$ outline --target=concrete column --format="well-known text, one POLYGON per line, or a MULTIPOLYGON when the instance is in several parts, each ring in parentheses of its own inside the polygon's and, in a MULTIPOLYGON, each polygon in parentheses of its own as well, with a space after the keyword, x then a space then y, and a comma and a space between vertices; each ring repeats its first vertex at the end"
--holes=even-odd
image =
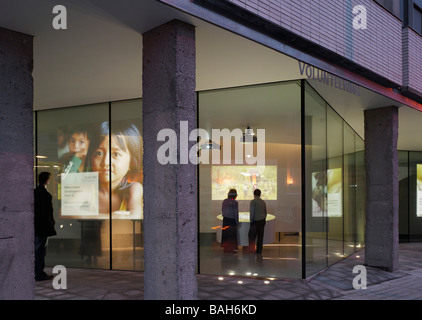
POLYGON ((197 293, 196 271, 197 251, 197 170, 196 164, 182 164, 181 158, 195 142, 190 143, 188 149, 183 149, 180 131, 180 121, 189 121, 189 132, 196 127, 197 116, 196 107, 196 87, 195 72, 196 68, 195 33, 194 27, 181 21, 174 20, 145 33, 143 37, 143 126, 144 148, 144 253, 145 264, 144 283, 144 299, 196 299, 197 293), (177 145, 177 164, 161 165, 157 158, 158 149, 166 142, 156 140, 161 129, 173 129, 181 146, 177 145))
POLYGON ((398 153, 397 149, 398 133, 398 111, 397 107, 384 107, 365 111, 365 155, 367 195, 366 198, 366 230, 365 234, 366 240, 365 259, 368 266, 379 267, 391 271, 397 270, 399 265, 399 258, 398 213, 399 204, 398 153))
POLYGON ((0 198, 0 299, 34 299, 34 254, 33 196, 34 192, 33 157, 33 81, 32 77, 33 55, 32 49, 33 41, 32 37, 27 35, 0 28, 0 175, 1 179, 0 198))

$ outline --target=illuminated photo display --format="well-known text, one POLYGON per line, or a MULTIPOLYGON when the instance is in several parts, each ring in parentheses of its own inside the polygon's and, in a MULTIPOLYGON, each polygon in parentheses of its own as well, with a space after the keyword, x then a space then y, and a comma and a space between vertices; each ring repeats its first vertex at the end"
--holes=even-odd
POLYGON ((342 217, 342 168, 336 168, 334 169, 330 169, 325 172, 316 172, 312 174, 312 217, 342 217))
POLYGON ((245 166, 241 165, 235 166, 221 165, 221 166, 212 166, 212 200, 223 200, 227 198, 227 191, 233 188, 237 190, 238 195, 237 200, 250 200, 254 190, 259 188, 262 192, 262 198, 265 200, 277 200, 277 166, 273 165, 267 166, 245 166))
POLYGON ((52 197, 57 236, 50 239, 50 263, 54 265, 65 258, 67 265, 73 267, 110 268, 111 264, 117 268, 124 270, 141 270, 143 265, 143 222, 143 153, 142 122, 142 100, 138 99, 125 100, 36 111, 36 149, 35 174, 45 171, 51 173, 51 179, 47 187, 52 197))
POLYGON ((422 217, 422 164, 417 164, 417 197, 416 213, 417 217, 422 217))
POLYGON ((86 125, 77 125, 58 128, 58 151, 59 161, 62 165, 60 201, 61 205, 60 211, 62 218, 85 219, 108 219, 111 204, 113 219, 128 219, 137 220, 142 219, 142 197, 143 193, 142 178, 142 152, 143 148, 139 125, 133 120, 126 121, 113 121, 110 125, 108 121, 86 125))

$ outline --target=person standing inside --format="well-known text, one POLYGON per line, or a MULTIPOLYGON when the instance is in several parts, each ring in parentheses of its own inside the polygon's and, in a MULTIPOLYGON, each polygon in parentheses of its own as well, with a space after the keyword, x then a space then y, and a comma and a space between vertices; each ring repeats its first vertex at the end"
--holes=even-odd
POLYGON ((34 191, 34 211, 35 251, 35 280, 38 281, 47 280, 52 278, 52 276, 48 276, 44 271, 45 263, 46 248, 47 238, 57 234, 55 228, 55 222, 53 214, 52 195, 48 192, 47 188, 51 175, 49 172, 41 172, 39 175, 39 184, 34 191))
POLYGON ((238 204, 239 203, 235 200, 237 196, 237 192, 235 189, 231 189, 228 194, 228 197, 223 201, 222 206, 223 225, 221 246, 224 248, 224 253, 235 253, 238 248, 237 235, 237 226, 239 222, 238 204))
POLYGON ((261 189, 254 189, 254 199, 250 203, 250 229, 248 234, 249 242, 249 248, 252 253, 262 254, 263 244, 264 231, 266 220, 267 214, 267 210, 265 201, 261 199, 261 189), (256 242, 256 250, 255 247, 255 240, 256 242))

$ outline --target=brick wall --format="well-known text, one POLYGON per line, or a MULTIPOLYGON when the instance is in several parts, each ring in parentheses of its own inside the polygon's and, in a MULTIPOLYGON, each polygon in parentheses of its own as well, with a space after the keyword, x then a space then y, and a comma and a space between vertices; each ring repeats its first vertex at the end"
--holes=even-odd
POLYGON ((417 33, 409 27, 405 27, 403 30, 403 86, 422 92, 422 36, 417 33))
POLYGON ((338 54, 400 85, 403 79, 402 70, 402 22, 374 1, 370 0, 247 0, 226 0, 266 19, 338 54), (367 30, 354 30, 353 25, 353 19, 355 15, 351 12, 356 5, 364 5, 367 9, 367 30))

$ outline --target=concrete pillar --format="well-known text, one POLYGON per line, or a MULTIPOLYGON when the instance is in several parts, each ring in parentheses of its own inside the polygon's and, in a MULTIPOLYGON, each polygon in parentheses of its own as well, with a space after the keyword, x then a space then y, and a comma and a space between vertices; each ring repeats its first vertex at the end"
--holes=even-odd
POLYGON ((367 265, 382 268, 391 271, 398 270, 399 258, 398 213, 399 204, 398 153, 397 149, 398 133, 398 111, 397 107, 384 107, 365 111, 365 155, 367 195, 366 198, 366 230, 365 234, 366 240, 365 257, 367 265))
POLYGON ((144 283, 144 299, 196 299, 197 293, 196 271, 197 253, 197 168, 195 164, 181 164, 181 157, 196 142, 191 142, 188 149, 181 149, 177 143, 177 164, 161 165, 157 158, 158 149, 166 142, 157 141, 158 132, 163 129, 174 130, 181 145, 180 121, 189 121, 189 132, 196 127, 197 115, 196 109, 195 76, 196 64, 195 53, 195 32, 194 27, 181 21, 173 20, 143 34, 143 126, 144 148, 144 253, 145 264, 144 283))
POLYGON ((1 179, 0 198, 0 299, 34 299, 34 254, 33 196, 34 190, 33 159, 33 89, 32 68, 33 64, 32 37, 27 35, 0 28, 0 175, 1 179))

